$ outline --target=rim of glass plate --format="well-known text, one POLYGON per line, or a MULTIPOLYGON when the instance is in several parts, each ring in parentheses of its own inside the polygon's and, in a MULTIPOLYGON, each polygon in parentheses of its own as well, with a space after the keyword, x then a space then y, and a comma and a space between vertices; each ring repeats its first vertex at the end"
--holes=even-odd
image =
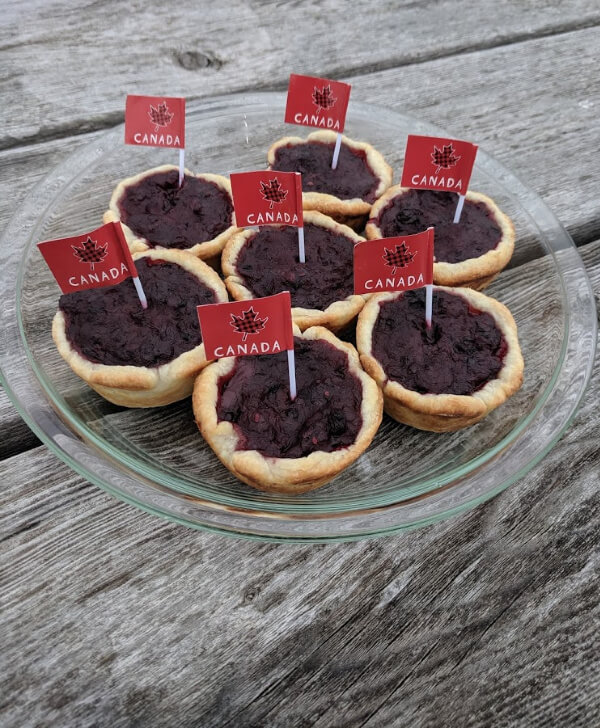
MULTIPOLYGON (((179 477, 175 485, 170 477, 158 484, 154 479, 157 471, 138 462, 125 462, 102 446, 102 441, 64 407, 59 414, 82 442, 120 471, 152 488, 166 489, 168 497, 188 500, 200 508, 228 515, 233 522, 236 513, 244 519, 266 519, 271 525, 280 518, 282 523, 328 522, 330 526, 343 520, 374 516, 382 511, 393 513, 426 499, 432 504, 443 494, 460 487, 461 482, 516 442, 546 403, 562 370, 569 343, 571 306, 565 308, 565 331, 557 364, 550 380, 529 414, 522 420, 496 445, 462 466, 454 468, 443 477, 432 479, 430 489, 419 495, 401 500, 387 496, 378 504, 371 498, 369 505, 348 498, 340 508, 325 506, 267 504, 261 510, 252 510, 227 497, 217 502, 211 493, 209 497, 197 496, 202 487, 193 481, 179 477), (189 492, 185 492, 185 482, 189 482, 189 492)), ((253 537, 292 540, 344 540, 388 533, 434 521, 473 506, 491 497, 521 477, 546 455, 569 425, 589 379, 594 357, 595 335, 595 315, 590 318, 592 345, 589 350, 583 379, 562 421, 540 451, 494 487, 452 505, 447 504, 433 514, 421 514, 421 518, 383 528, 373 523, 374 529, 362 530, 358 533, 309 536, 278 533, 249 532, 240 524, 199 522, 155 506, 120 490, 61 447, 32 417, 1 365, 0 375, 15 406, 31 428, 50 449, 80 474, 116 496, 150 512, 190 526, 253 537)), ((20 288, 27 253, 35 241, 35 233, 53 202, 65 187, 75 182, 86 169, 77 167, 78 173, 67 177, 54 191, 43 194, 45 205, 28 234, 17 262, 18 275, 13 277, 19 341, 39 387, 53 407, 53 398, 62 399, 44 379, 27 344, 17 292, 20 288)), ((218 109, 229 115, 246 107, 270 107, 277 102, 283 103, 285 94, 260 93, 215 97, 188 106, 188 114, 213 116, 218 109)), ((52 179, 60 176, 63 169, 78 161, 88 161, 93 146, 122 130, 120 125, 72 154, 38 183, 20 207, 0 243, 1 251, 19 219, 43 190, 50 190, 52 179)), ((582 262, 570 238, 551 212, 537 196, 533 195, 537 210, 545 215, 561 238, 557 249, 570 249, 584 277, 579 282, 593 296, 582 262)), ((510 180, 512 190, 516 184, 523 198, 533 194, 511 172, 481 151, 477 165, 498 182, 498 174, 510 180)), ((441 129, 385 109, 376 109, 379 118, 396 124, 403 119, 425 133, 444 134, 441 129)), ((554 259, 561 283, 564 303, 569 302, 569 293, 553 247, 546 243, 547 251, 554 259)), ((375 107, 353 103, 353 114, 371 116, 375 107)), ((539 230, 540 226, 529 208, 522 206, 539 230)), ((3 267, 7 276, 12 265, 3 267)))

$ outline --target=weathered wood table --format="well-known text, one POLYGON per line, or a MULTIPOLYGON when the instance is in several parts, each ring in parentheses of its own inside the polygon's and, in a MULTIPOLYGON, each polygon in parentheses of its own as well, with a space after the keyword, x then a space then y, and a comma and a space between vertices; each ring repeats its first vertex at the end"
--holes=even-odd
MULTIPOLYGON (((600 724, 600 508, 599 365, 573 425, 542 463, 500 496, 473 511, 429 528, 382 540, 326 546, 282 546, 229 539, 176 526, 126 506, 80 478, 48 451, 22 422, 3 391, 0 395, 2 502, 0 514, 0 726, 78 726, 591 726, 600 724)), ((600 204, 597 157, 600 146, 600 9, 588 0, 527 2, 380 2, 362 6, 341 0, 277 1, 98 3, 23 0, 3 4, 0 57, 2 91, 0 219, 5 225, 34 183, 74 150, 122 120, 125 94, 164 91, 194 99, 240 90, 285 89, 290 71, 349 80, 354 99, 377 104, 438 124, 461 138, 475 139, 545 199, 576 242, 598 295, 600 291, 600 204)))

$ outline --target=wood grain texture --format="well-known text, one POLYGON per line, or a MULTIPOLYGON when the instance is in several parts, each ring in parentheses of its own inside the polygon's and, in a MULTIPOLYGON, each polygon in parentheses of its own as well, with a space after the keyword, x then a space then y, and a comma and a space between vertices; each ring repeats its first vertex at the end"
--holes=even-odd
MULTIPOLYGON (((550 383, 559 358, 559 347, 554 343, 564 336, 560 286, 551 256, 547 256, 528 265, 522 265, 505 272, 495 280, 488 292, 510 307, 518 326, 522 352, 527 364, 523 385, 515 395, 497 411, 475 427, 444 436, 400 426, 386 416, 366 454, 351 466, 324 491, 319 491, 309 499, 312 506, 319 506, 321 497, 360 498, 362 492, 385 497, 385 486, 392 472, 407 482, 412 478, 437 477, 478 457, 484 447, 492 447, 506 437, 527 411, 532 410, 540 394, 550 383), (418 457, 407 458, 400 469, 398 463, 398 452, 418 452, 418 457)), ((90 431, 134 457, 142 457, 145 466, 174 468, 179 475, 212 490, 216 499, 226 495, 240 499, 252 508, 253 493, 222 467, 206 443, 200 438, 191 412, 189 399, 163 408, 125 409, 109 404, 89 388, 61 359, 50 336, 50 325, 56 309, 56 293, 53 281, 40 260, 34 275, 34 291, 26 290, 24 309, 29 346, 41 371, 48 372, 52 387, 90 431)), ((39 417, 38 398, 28 403, 33 417, 39 417)), ((24 381, 28 373, 20 368, 14 372, 14 382, 24 381)))
MULTIPOLYGON (((3 174, 0 180, 0 230, 4 230, 15 211, 32 188, 69 154, 98 137, 98 133, 71 138, 67 141, 63 140, 36 144, 5 151, 0 154, 0 164, 3 170, 3 174)), ((0 441, 0 459, 36 446, 39 442, 17 413, 5 392, 0 388, 0 431, 3 435, 0 441)), ((12 296, 3 303, 14 308, 12 296)))
MULTIPOLYGON (((474 140, 486 151, 505 164, 541 195, 579 242, 588 242, 598 237, 600 214, 596 185, 595 156, 590 152, 600 141, 596 120, 600 97, 600 84, 596 72, 596 50, 600 41, 600 30, 593 28, 587 30, 429 61, 405 67, 349 78, 353 85, 353 99, 393 109, 442 126, 457 136, 474 140)), ((10 173, 4 179, 8 191, 13 179, 18 179, 16 193, 6 194, 2 204, 13 210, 19 197, 20 185, 28 186, 29 169, 33 171, 33 179, 52 168, 53 160, 58 159, 61 141, 50 144, 50 159, 36 158, 45 145, 33 145, 15 153, 4 152, 1 158, 10 173)), ((63 142, 63 155, 77 146, 77 138, 71 136, 63 142)), ((402 156, 401 149, 393 162, 398 179, 402 156)), ((104 80, 104 88, 113 89, 112 76, 104 80)), ((51 98, 54 92, 50 86, 46 91, 51 98)))
POLYGON ((122 119, 124 98, 127 93, 167 93, 195 98, 250 88, 284 88, 291 70, 328 77, 349 76, 526 40, 598 25, 600 13, 596 4, 587 0, 574 0, 568 4, 551 2, 481 4, 472 0, 373 3, 363 19, 357 14, 355 4, 347 0, 310 0, 290 3, 259 0, 210 5, 210 11, 192 2, 166 3, 132 0, 125 11, 118 0, 101 3, 29 0, 8 5, 0 33, 0 49, 3 55, 1 86, 5 110, 19 108, 20 114, 6 114, 0 132, 0 148, 107 127, 122 119))
MULTIPOLYGON (((488 504, 441 524, 386 540, 320 547, 260 544, 195 532, 157 519, 119 502, 77 476, 37 443, 0 392, 0 725, 20 728, 245 727, 412 727, 533 728, 549 726, 588 727, 600 724, 600 611, 598 595, 600 580, 600 447, 598 439, 599 359, 581 409, 561 441, 531 473, 488 504)), ((229 4, 143 2, 39 0, 5 1, 0 36, 0 80, 4 113, 0 127, 0 228, 34 184, 74 149, 121 121, 125 94, 169 92, 197 99, 244 89, 285 89, 289 71, 342 78, 353 83, 353 99, 394 109, 445 127, 451 134, 476 141, 539 193, 577 240, 600 303, 600 216, 595 159, 600 140, 600 83, 597 71, 600 11, 591 0, 514 2, 427 0, 372 3, 363 16, 349 0, 234 0, 229 4)), ((545 263, 520 252, 509 275, 521 285, 544 284, 545 263)), ((544 300, 532 302, 534 317, 545 317, 544 300)), ((530 303, 519 295, 511 303, 523 311, 530 303)))
POLYGON ((2 433, 2 438, 0 438, 0 461, 15 454, 25 451, 33 447, 37 447, 41 443, 21 418, 15 409, 6 392, 0 386, 0 429, 2 433))
MULTIPOLYGON (((259 544, 198 533, 160 521, 112 499, 79 478, 41 447, 2 462, 4 489, 0 496, 0 536, 4 552, 0 596, 5 636, 0 657, 0 725, 27 727, 232 726, 501 726, 591 726, 598 722, 600 707, 596 687, 600 671, 600 608, 597 593, 600 570, 600 446, 596 431, 600 367, 599 360, 582 407, 559 445, 525 478, 483 507, 435 526, 386 540, 318 547, 259 544)), ((600 240, 581 249, 600 300, 600 240)), ((542 261, 527 264, 533 273, 542 261)))
POLYGON ((377 103, 441 125, 458 138, 470 139, 509 168, 541 196, 579 242, 589 242, 600 237, 600 205, 596 191, 596 176, 586 161, 589 151, 600 143, 600 132, 595 118, 600 101, 600 82, 595 74, 586 70, 586 47, 594 58, 600 41, 600 31, 595 28, 542 40, 534 40, 507 47, 464 54, 456 58, 436 60, 370 75, 365 86, 353 79, 354 98, 364 101, 370 96, 377 103), (568 207, 577 207, 577 221, 569 222, 568 207), (571 169, 572 180, 562 176, 571 169))

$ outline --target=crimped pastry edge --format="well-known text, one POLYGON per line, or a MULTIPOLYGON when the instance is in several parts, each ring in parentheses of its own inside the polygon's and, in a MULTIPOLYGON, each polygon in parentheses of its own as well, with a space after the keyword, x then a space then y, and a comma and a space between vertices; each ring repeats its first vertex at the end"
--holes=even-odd
MULTIPOLYGON (((495 248, 478 257, 467 259, 458 263, 434 262, 434 284, 457 287, 468 287, 477 290, 482 290, 505 268, 512 256, 515 244, 515 231, 513 222, 490 197, 481 193, 469 190, 466 195, 466 201, 480 202, 486 205, 502 231, 501 239, 495 248)), ((378 239, 384 237, 377 223, 378 216, 392 199, 409 191, 410 188, 395 185, 387 190, 373 205, 365 230, 366 239, 378 239)))
POLYGON ((219 395, 218 381, 232 370, 237 360, 233 357, 220 359, 206 367, 196 379, 192 399, 195 418, 201 433, 222 463, 239 479, 258 490, 288 494, 299 494, 315 489, 327 483, 355 461, 369 446, 381 422, 383 410, 383 397, 376 383, 362 370, 356 348, 340 340, 325 327, 312 327, 301 333, 295 326, 295 335, 308 339, 324 339, 347 354, 350 370, 361 381, 363 396, 361 406, 362 426, 353 445, 330 453, 316 451, 302 458, 280 458, 266 457, 255 450, 237 450, 238 437, 231 422, 218 421, 216 409, 219 395))
MULTIPOLYGON (((340 331, 354 319, 363 308, 367 296, 351 294, 344 299, 333 302, 325 310, 292 307, 292 317, 295 324, 302 330, 318 325, 323 326, 334 332, 340 331)), ((256 234, 256 230, 248 229, 234 234, 227 243, 223 251, 221 263, 222 270, 225 277, 225 284, 232 298, 239 301, 246 300, 251 300, 255 297, 242 278, 238 275, 236 267, 238 257, 246 242, 256 234)), ((334 232, 345 236, 357 243, 366 240, 349 227, 315 210, 304 212, 304 222, 326 228, 334 232)))
MULTIPOLYGON (((356 230, 362 229, 370 212, 372 204, 356 197, 345 201, 331 194, 315 192, 303 192, 303 209, 308 210, 316 210, 356 230)), ((392 183, 393 171, 380 152, 367 142, 357 141, 342 134, 342 143, 353 149, 364 151, 366 155, 368 165, 379 180, 375 195, 378 199, 392 183)), ((329 144, 335 143, 338 134, 329 130, 319 130, 311 133, 305 138, 297 136, 286 136, 275 141, 268 150, 267 158, 270 170, 275 161, 275 156, 278 148, 289 145, 298 145, 313 141, 329 144)))
MULTIPOLYGON (((130 407, 150 407, 166 405, 191 395, 195 378, 200 370, 207 365, 203 344, 181 354, 173 360, 157 367, 107 365, 91 362, 74 349, 67 337, 64 314, 59 309, 53 318, 52 335, 59 353, 75 373, 103 397, 114 404, 130 407)), ((229 299, 224 284, 214 270, 200 260, 177 250, 154 249, 132 254, 134 260, 146 257, 165 260, 175 263, 190 272, 215 291, 217 302, 225 302, 229 299)))
POLYGON ((433 290, 444 290, 467 299, 472 306, 491 315, 500 329, 508 345, 503 365, 496 378, 471 395, 437 394, 420 394, 404 387, 396 381, 389 380, 383 368, 372 352, 372 331, 379 314, 379 303, 395 299, 403 294, 398 292, 384 293, 373 295, 359 316, 357 327, 357 346, 363 367, 375 380, 383 391, 385 411, 396 420, 420 429, 438 432, 450 432, 474 424, 503 403, 519 389, 523 380, 524 363, 518 340, 516 323, 508 308, 497 300, 472 289, 435 286, 433 290))
MULTIPOLYGON (((103 214, 103 223, 120 221, 120 215, 118 203, 126 188, 135 185, 143 179, 158 173, 180 170, 176 165, 163 165, 143 171, 120 181, 114 189, 109 202, 109 209, 103 214)), ((211 240, 200 242, 188 248, 178 249, 203 260, 213 266, 220 255, 228 239, 239 230, 235 223, 235 213, 233 213, 231 226, 211 240)), ((121 220, 122 227, 131 252, 143 252, 147 250, 157 250, 174 249, 149 244, 147 239, 139 236, 121 220)), ((230 181, 225 176, 209 173, 194 173, 186 168, 184 172, 186 176, 191 176, 213 183, 226 192, 232 201, 232 195, 230 181)))

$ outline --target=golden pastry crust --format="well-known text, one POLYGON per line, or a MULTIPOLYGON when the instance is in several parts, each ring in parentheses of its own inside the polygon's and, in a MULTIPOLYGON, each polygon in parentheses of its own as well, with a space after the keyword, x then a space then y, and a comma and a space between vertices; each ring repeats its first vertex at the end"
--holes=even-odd
MULTIPOLYGON (((322 310, 299 307, 292 307, 292 317, 294 322, 302 331, 312 326, 324 326, 334 332, 339 331, 357 316, 363 307, 367 296, 350 294, 345 299, 333 302, 326 309, 322 310)), ((243 279, 237 272, 237 259, 244 246, 257 232, 252 229, 247 229, 232 236, 225 246, 222 257, 221 265, 227 289, 234 300, 249 300, 255 297, 251 290, 247 288, 243 279)), ((303 216, 305 224, 312 224, 329 230, 336 234, 342 235, 357 243, 365 240, 350 228, 317 211, 306 211, 303 216)))
MULTIPOLYGON (((196 376, 207 364, 203 343, 181 354, 170 362, 154 367, 106 365, 92 362, 75 350, 67 337, 64 314, 59 309, 53 318, 52 335, 59 352, 76 374, 83 379, 99 394, 112 403, 128 407, 152 407, 166 405, 184 398, 191 394, 196 376)), ((132 254, 134 260, 145 257, 166 260, 177 264, 197 277, 202 283, 215 291, 216 302, 227 302, 228 296, 223 283, 215 271, 200 260, 177 250, 161 249, 132 254)))
MULTIPOLYGON (((494 220, 501 229, 501 239, 495 248, 478 257, 467 259, 458 263, 434 262, 434 283, 439 285, 450 286, 468 287, 477 290, 482 290, 505 268, 513 254, 515 241, 515 230, 511 219, 503 213, 491 198, 483 194, 472 191, 467 191, 466 200, 485 204, 494 220)), ((373 205, 365 231, 366 239, 378 239, 384 237, 382 230, 378 226, 378 216, 391 200, 409 191, 410 188, 395 185, 387 190, 373 205)))
POLYGON ((331 452, 317 451, 301 458, 279 458, 264 456, 256 450, 237 450, 238 436, 231 422, 217 420, 217 405, 219 394, 219 380, 233 369, 236 359, 232 357, 221 359, 205 368, 196 381, 193 394, 193 406, 196 422, 203 436, 221 461, 235 476, 250 486, 263 491, 291 494, 303 493, 325 484, 354 462, 369 446, 381 422, 383 407, 383 398, 375 382, 362 370, 356 350, 349 344, 341 341, 328 330, 322 327, 312 327, 301 334, 295 326, 295 335, 314 340, 323 339, 347 354, 349 371, 358 378, 362 386, 362 400, 361 407, 362 425, 355 441, 351 446, 331 452))
MULTIPOLYGON (((235 225, 235 213, 232 217, 232 225, 214 238, 181 250, 203 260, 213 267, 217 264, 222 251, 228 239, 240 229, 235 225)), ((167 172, 180 169, 174 165, 163 165, 142 172, 138 174, 120 181, 113 192, 109 204, 109 209, 103 214, 103 223, 120 221, 120 214, 118 204, 126 188, 135 185, 143 179, 158 173, 167 172)), ((148 241, 134 233, 125 223, 121 222, 126 239, 132 252, 143 252, 150 249, 159 250, 166 249, 156 245, 149 245, 148 241)), ((195 177, 215 184, 227 194, 232 201, 232 195, 230 181, 221 175, 206 173, 193 173, 185 168, 185 175, 195 177)))
POLYGON ((488 296, 468 288, 435 287, 439 290, 444 290, 467 299, 475 309, 489 313, 494 319, 508 346, 502 367, 497 376, 471 395, 439 394, 421 394, 405 388, 399 383, 388 378, 382 366, 372 353, 372 332, 378 316, 381 302, 395 299, 404 294, 396 292, 377 294, 371 297, 359 316, 357 327, 357 345, 363 367, 377 382, 384 394, 384 409, 394 419, 419 429, 440 432, 454 431, 474 424, 513 395, 522 385, 524 365, 519 345, 515 321, 507 307, 488 296))
MULTIPOLYGON (((343 200, 333 195, 317 192, 303 192, 303 209, 308 210, 314 210, 319 211, 341 223, 360 231, 363 228, 371 209, 372 204, 360 198, 343 200)), ((342 135, 342 143, 351 148, 365 152, 368 165, 379 181, 375 194, 376 198, 380 197, 392 183, 393 171, 379 152, 371 145, 365 142, 357 141, 342 135)), ((300 145, 310 142, 335 143, 338 134, 329 130, 319 130, 309 134, 306 139, 295 136, 283 137, 272 144, 268 151, 268 162, 270 170, 275 162, 276 153, 279 148, 290 145, 300 145)))

